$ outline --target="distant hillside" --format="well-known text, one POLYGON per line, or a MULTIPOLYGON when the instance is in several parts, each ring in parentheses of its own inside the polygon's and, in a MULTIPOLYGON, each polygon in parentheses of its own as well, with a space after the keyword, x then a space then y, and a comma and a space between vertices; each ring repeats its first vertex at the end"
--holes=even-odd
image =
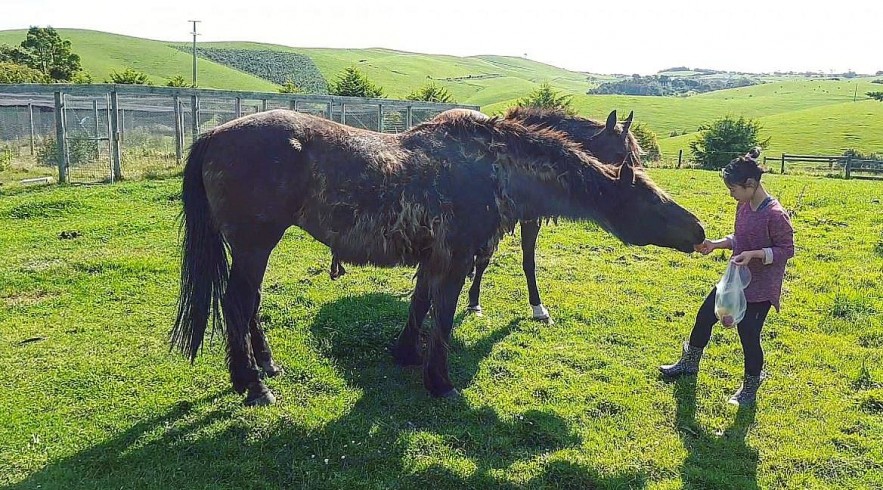
MULTIPOLYGON (((767 83, 688 96, 586 95, 587 91, 604 82, 627 80, 633 76, 602 75, 570 71, 522 58, 490 55, 467 57, 413 53, 379 48, 353 49, 299 48, 248 42, 200 43, 199 80, 200 87, 275 92, 289 70, 313 80, 331 82, 348 66, 357 66, 391 98, 402 98, 431 80, 448 89, 458 103, 479 105, 488 115, 501 112, 546 81, 556 89, 573 95, 573 105, 581 115, 602 119, 614 108, 624 115, 634 109, 636 120, 645 122, 658 136, 664 157, 676 158, 678 148, 686 150, 698 127, 728 114, 759 119, 764 127, 764 135, 772 137, 770 152, 837 153, 848 147, 867 152, 883 152, 883 103, 868 100, 865 92, 880 91, 879 76, 854 78, 849 73, 835 79, 817 74, 782 74, 757 75, 757 79, 767 83), (235 60, 224 57, 232 52, 218 50, 236 50, 235 60), (246 57, 256 61, 250 65, 241 62, 246 57), (274 67, 262 73, 261 64, 274 67)), ((62 37, 71 40, 73 51, 81 56, 84 68, 99 82, 107 79, 111 71, 131 67, 146 73, 152 82, 161 86, 177 74, 190 80, 191 60, 187 44, 150 40, 86 30, 58 29, 62 37)), ((739 75, 710 69, 684 69, 659 72, 659 76, 708 80, 732 78, 739 75)), ((0 32, 0 43, 18 45, 25 37, 26 29, 0 32)), ((295 82, 309 87, 306 81, 295 82)))

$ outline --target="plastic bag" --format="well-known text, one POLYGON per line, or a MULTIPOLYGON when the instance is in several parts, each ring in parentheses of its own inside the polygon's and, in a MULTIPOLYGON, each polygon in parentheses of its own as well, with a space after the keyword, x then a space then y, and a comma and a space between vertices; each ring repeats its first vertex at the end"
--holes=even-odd
POLYGON ((749 284, 751 280, 751 274, 747 266, 739 266, 730 261, 722 279, 716 284, 715 315, 726 328, 734 328, 744 317, 747 305, 744 290, 749 284))

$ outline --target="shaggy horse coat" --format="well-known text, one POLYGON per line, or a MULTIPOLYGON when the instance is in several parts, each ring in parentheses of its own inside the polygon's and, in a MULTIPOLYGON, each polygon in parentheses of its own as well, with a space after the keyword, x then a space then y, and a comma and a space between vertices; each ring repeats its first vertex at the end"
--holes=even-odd
POLYGON ((618 168, 599 163, 561 133, 509 119, 481 119, 462 114, 423 124, 395 136, 344 126, 325 119, 291 111, 276 110, 243 117, 213 129, 200 137, 191 149, 184 172, 182 266, 178 313, 171 341, 195 359, 209 321, 226 337, 228 365, 233 387, 250 404, 271 404, 275 399, 260 379, 261 368, 270 376, 279 372, 257 318, 261 285, 271 252, 288 228, 296 225, 330 248, 343 262, 384 266, 418 266, 408 322, 391 352, 399 364, 423 364, 424 387, 434 396, 457 395, 448 375, 448 350, 457 298, 479 251, 496 244, 519 220, 559 216, 595 222, 627 243, 642 245, 652 243, 689 252, 705 238, 697 218, 674 202, 639 170, 629 164, 618 168), (420 351, 419 327, 431 306, 436 324, 428 338, 425 356, 420 351))

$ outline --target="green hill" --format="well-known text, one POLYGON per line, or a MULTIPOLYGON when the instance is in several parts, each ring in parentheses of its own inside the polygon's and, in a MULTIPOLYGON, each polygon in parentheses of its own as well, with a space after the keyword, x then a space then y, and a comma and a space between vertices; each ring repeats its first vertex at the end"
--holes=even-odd
MULTIPOLYGON (((664 157, 676 157, 678 149, 685 149, 699 126, 728 114, 759 119, 772 140, 768 152, 821 153, 839 153, 846 148, 855 148, 866 152, 883 151, 883 104, 869 101, 864 93, 882 89, 872 78, 840 79, 805 78, 797 76, 764 76, 765 84, 682 97, 663 97, 608 95, 585 95, 586 90, 614 76, 575 72, 521 58, 489 55, 466 57, 413 53, 380 48, 352 49, 299 48, 250 42, 199 43, 202 48, 212 48, 289 53, 309 58, 325 80, 332 81, 348 66, 357 66, 391 98, 402 98, 429 81, 446 87, 458 103, 477 105, 488 114, 500 113, 545 81, 556 89, 573 95, 573 103, 579 114, 603 119, 612 108, 624 114, 631 110, 657 134, 664 157)), ((189 44, 150 40, 88 30, 58 29, 61 37, 71 40, 74 52, 81 56, 84 68, 98 81, 106 79, 111 71, 131 67, 146 73, 154 84, 163 85, 171 77, 180 75, 189 80, 191 71, 189 44)), ((230 67, 247 65, 232 63, 228 66, 200 58, 199 85, 203 87, 276 92, 278 85, 268 80, 230 67)), ((27 30, 0 31, 0 43, 16 45, 24 39, 27 30)), ((668 72, 672 76, 687 76, 698 72, 668 72)))
MULTIPOLYGON (((101 82, 109 78, 111 71, 121 71, 127 68, 132 68, 144 72, 155 85, 165 85, 169 78, 180 75, 189 81, 193 72, 191 56, 171 47, 167 42, 79 29, 56 29, 63 39, 70 39, 73 52, 79 55, 84 69, 90 73, 96 82, 101 82)), ((221 88, 235 90, 243 90, 276 91, 276 84, 204 59, 199 59, 199 85, 208 88, 221 88)), ((27 35, 26 29, 11 31, 0 31, 0 44, 18 45, 27 35)))

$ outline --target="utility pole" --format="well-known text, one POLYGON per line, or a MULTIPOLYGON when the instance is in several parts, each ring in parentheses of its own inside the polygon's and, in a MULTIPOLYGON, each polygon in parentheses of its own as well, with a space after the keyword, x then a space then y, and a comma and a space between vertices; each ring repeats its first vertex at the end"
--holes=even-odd
POLYGON ((197 54, 196 47, 197 27, 197 23, 202 22, 199 20, 189 20, 187 21, 193 23, 193 30, 191 33, 193 36, 193 41, 192 54, 193 58, 192 63, 193 73, 192 77, 193 81, 192 83, 194 88, 197 87, 197 54))

